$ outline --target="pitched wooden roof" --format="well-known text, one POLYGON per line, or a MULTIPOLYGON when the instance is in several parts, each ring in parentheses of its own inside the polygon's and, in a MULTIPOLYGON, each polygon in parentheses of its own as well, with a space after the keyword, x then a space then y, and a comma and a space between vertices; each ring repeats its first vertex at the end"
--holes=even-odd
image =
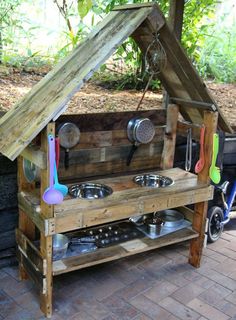
MULTIPOLYGON (((166 69, 160 75, 160 79, 168 92, 173 99, 181 99, 185 101, 178 101, 182 115, 188 120, 199 123, 202 119, 202 110, 206 108, 218 110, 217 106, 190 62, 176 39, 171 33, 159 8, 156 4, 147 3, 139 6, 128 6, 120 7, 110 13, 88 37, 85 41, 72 51, 70 55, 61 62, 50 72, 21 100, 6 114, 0 120, 0 152, 13 161, 33 139, 51 120, 56 118, 66 109, 67 103, 70 99, 103 63, 109 58, 128 36, 132 35, 142 50, 145 51, 153 39, 153 33, 159 31, 159 37, 166 52, 168 61, 166 69), (189 108, 188 100, 196 100, 195 108, 189 108)), ((219 123, 221 128, 227 131, 232 130, 220 112, 219 123)))

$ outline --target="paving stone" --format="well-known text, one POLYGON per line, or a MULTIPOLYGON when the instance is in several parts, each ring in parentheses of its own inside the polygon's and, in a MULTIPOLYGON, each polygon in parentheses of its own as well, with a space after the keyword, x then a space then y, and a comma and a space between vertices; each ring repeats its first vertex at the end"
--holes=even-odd
POLYGON ((196 298, 191 301, 188 304, 189 307, 205 317, 210 320, 226 320, 230 318, 222 312, 213 307, 208 304, 204 303, 204 302, 197 298, 196 298))
POLYGON ((134 320, 151 320, 151 318, 144 314, 141 314, 141 313, 136 317, 135 316, 134 320))
POLYGON ((226 276, 229 276, 227 275, 234 273, 232 272, 236 272, 236 264, 234 260, 229 258, 226 258, 223 263, 220 264, 212 268, 216 271, 226 276))
POLYGON ((33 287, 33 284, 31 280, 18 281, 11 276, 7 274, 1 282, 0 280, 0 289, 4 290, 10 297, 15 297, 20 295, 29 290, 33 287))
POLYGON ((155 320, 159 319, 164 320, 168 319, 169 315, 170 317, 170 312, 167 311, 160 306, 156 304, 147 298, 143 295, 139 295, 130 301, 130 302, 132 305, 138 309, 143 313, 152 319, 155 320))
POLYGON ((171 263, 171 259, 159 254, 154 256, 153 256, 150 258, 139 264, 139 268, 143 268, 145 270, 152 271, 150 272, 157 271, 161 268, 161 267, 170 263, 171 263))
POLYGON ((104 318, 103 320, 118 320, 117 316, 113 315, 115 314, 110 314, 110 315, 104 318))
POLYGON ((66 320, 93 320, 95 319, 86 313, 87 312, 82 311, 80 312, 75 314, 71 317, 66 320))
POLYGON ((181 288, 180 288, 173 293, 172 292, 171 297, 180 302, 186 305, 189 302, 200 295, 202 293, 206 290, 205 289, 193 283, 191 283, 181 288))
POLYGON ((210 288, 199 295, 199 299, 211 305, 216 306, 217 306, 218 302, 220 301, 232 293, 232 291, 218 284, 215 284, 210 288))
POLYGON ((126 301, 115 295, 113 295, 108 298, 104 300, 104 303, 111 313, 114 313, 120 319, 128 320, 129 319, 133 319, 138 315, 139 311, 134 307, 128 303, 126 301))
POLYGON ((94 286, 91 293, 93 297, 100 301, 112 295, 112 294, 125 287, 124 283, 123 283, 115 278, 115 277, 108 276, 105 280, 101 282, 97 282, 97 285, 94 286))
POLYGON ((18 304, 18 305, 24 309, 31 311, 35 309, 39 309, 39 292, 38 292, 34 289, 31 290, 26 292, 12 299, 18 304))
POLYGON ((231 317, 235 316, 236 314, 236 304, 234 304, 225 300, 220 300, 215 307, 227 315, 231 317))
POLYGON ((229 258, 236 260, 236 251, 233 250, 227 247, 223 247, 225 248, 220 248, 216 251, 224 255, 229 258))
POLYGON ((27 310, 21 309, 17 310, 14 310, 10 312, 8 316, 3 319, 6 320, 36 320, 40 319, 43 315, 42 312, 35 312, 33 313, 27 310))
POLYGON ((157 302, 163 299, 178 289, 178 287, 167 281, 163 281, 163 282, 158 283, 154 286, 143 293, 144 295, 145 296, 154 302, 157 302))
POLYGON ((1 317, 5 318, 13 314, 17 314, 18 312, 22 311, 22 309, 18 304, 2 290, 0 290, 0 313, 1 317))
POLYGON ((136 267, 134 267, 129 269, 125 269, 121 267, 123 266, 118 264, 114 266, 113 266, 108 272, 113 275, 116 279, 127 285, 145 276, 145 271, 136 267))
POLYGON ((168 320, 178 320, 181 319, 173 315, 170 315, 168 318, 168 320))
POLYGON ((77 305, 79 311, 83 311, 85 312, 95 319, 98 320, 104 319, 106 317, 110 314, 110 312, 104 303, 101 303, 97 301, 94 298, 91 293, 91 295, 88 299, 88 297, 83 297, 75 298, 71 300, 72 303, 77 305))
POLYGON ((197 271, 202 274, 208 278, 225 287, 231 290, 235 290, 236 288, 236 281, 228 277, 223 275, 216 271, 212 269, 208 270, 207 269, 199 268, 197 271))
POLYGON ((117 295, 122 298, 128 301, 129 300, 133 298, 139 294, 143 293, 147 290, 154 286, 157 282, 148 276, 146 276, 135 281, 124 288, 116 292, 117 295))
POLYGON ((180 303, 174 299, 170 297, 167 297, 159 302, 158 303, 159 305, 171 313, 175 316, 176 316, 183 320, 192 319, 194 320, 199 319, 200 315, 196 312, 192 310, 188 307, 180 303))
POLYGON ((193 281, 195 284, 203 288, 207 289, 213 286, 216 283, 212 280, 211 280, 204 276, 199 274, 199 278, 198 279, 193 281))
POLYGON ((9 275, 13 277, 15 280, 20 281, 19 276, 19 267, 17 266, 12 266, 10 267, 6 267, 2 269, 5 272, 9 275))
POLYGON ((236 304, 236 289, 235 291, 231 293, 231 294, 226 297, 226 300, 235 304, 236 304))

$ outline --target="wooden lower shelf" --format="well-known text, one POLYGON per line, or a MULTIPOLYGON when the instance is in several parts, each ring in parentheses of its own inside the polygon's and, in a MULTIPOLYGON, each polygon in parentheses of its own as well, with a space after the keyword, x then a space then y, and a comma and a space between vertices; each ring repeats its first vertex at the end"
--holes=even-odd
POLYGON ((120 244, 105 248, 101 248, 96 251, 78 256, 74 257, 71 257, 53 262, 53 276, 57 275, 75 270, 81 269, 87 267, 114 260, 118 259, 139 253, 151 250, 165 246, 184 241, 199 237, 198 236, 198 233, 190 228, 185 228, 178 231, 174 232, 162 237, 153 240, 146 237, 125 242, 120 244))

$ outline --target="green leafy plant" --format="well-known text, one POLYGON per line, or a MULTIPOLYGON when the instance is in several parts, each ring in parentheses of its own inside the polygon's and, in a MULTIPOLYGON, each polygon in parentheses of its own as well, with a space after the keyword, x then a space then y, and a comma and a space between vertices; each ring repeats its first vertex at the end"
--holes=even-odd
POLYGON ((200 55, 198 63, 198 68, 202 76, 206 78, 211 78, 217 81, 223 82, 232 83, 236 81, 236 54, 235 56, 236 48, 236 21, 229 27, 219 27, 220 23, 208 29, 209 34, 206 38, 202 50, 200 51, 200 55))

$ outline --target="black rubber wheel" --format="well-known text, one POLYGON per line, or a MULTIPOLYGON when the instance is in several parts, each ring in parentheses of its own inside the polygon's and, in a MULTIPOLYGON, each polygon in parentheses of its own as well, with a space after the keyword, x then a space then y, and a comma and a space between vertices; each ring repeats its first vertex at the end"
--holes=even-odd
POLYGON ((208 238, 208 242, 211 243, 215 242, 219 239, 221 235, 223 230, 223 226, 221 223, 224 219, 224 217, 223 212, 221 208, 217 206, 213 206, 215 207, 210 208, 207 215, 208 219, 209 219, 208 224, 208 232, 207 230, 208 238))

